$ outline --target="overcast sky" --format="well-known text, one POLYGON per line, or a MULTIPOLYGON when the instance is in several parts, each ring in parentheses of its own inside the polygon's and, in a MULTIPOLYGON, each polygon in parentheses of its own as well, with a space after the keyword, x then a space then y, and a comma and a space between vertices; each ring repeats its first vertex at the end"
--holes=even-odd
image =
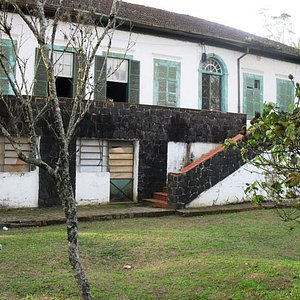
POLYGON ((253 0, 249 1, 235 0, 213 0, 209 1, 197 0, 125 0, 123 1, 160 8, 162 9, 190 15, 226 25, 251 33, 262 36, 267 35, 263 28, 263 19, 259 12, 261 8, 265 8, 269 9, 269 14, 272 15, 278 16, 283 13, 287 13, 291 15, 291 19, 293 26, 293 30, 295 34, 292 40, 296 41, 300 36, 300 1, 298 0, 279 1, 273 0, 253 0))

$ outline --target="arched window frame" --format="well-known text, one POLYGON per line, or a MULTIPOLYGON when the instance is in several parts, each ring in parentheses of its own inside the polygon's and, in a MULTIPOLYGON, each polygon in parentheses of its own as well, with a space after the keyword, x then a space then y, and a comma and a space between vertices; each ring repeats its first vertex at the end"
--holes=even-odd
POLYGON ((199 96, 198 105, 199 109, 202 109, 202 75, 203 73, 208 74, 216 74, 221 76, 221 111, 223 112, 227 112, 228 110, 228 71, 225 63, 221 57, 213 53, 211 53, 206 56, 207 60, 213 59, 214 60, 220 65, 221 69, 221 74, 216 72, 208 72, 203 69, 204 63, 200 61, 198 73, 199 73, 199 80, 198 84, 199 88, 199 96))

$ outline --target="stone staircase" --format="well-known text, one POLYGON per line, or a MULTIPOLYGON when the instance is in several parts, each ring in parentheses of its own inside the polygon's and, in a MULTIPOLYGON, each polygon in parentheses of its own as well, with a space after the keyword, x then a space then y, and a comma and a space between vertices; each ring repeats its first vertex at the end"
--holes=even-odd
POLYGON ((164 186, 163 191, 159 192, 154 192, 152 198, 144 199, 143 200, 144 203, 156 208, 168 208, 168 188, 164 186))
MULTIPOLYGON (((194 161, 177 172, 171 173, 168 174, 168 186, 163 188, 163 192, 154 192, 153 197, 149 199, 143 199, 144 203, 157 208, 183 208, 188 204, 194 200, 203 192, 209 189, 239 169, 244 163, 239 150, 231 149, 224 151, 224 146, 220 145, 206 153, 194 161)), ((244 135, 238 134, 230 140, 238 142, 244 137, 244 135)))

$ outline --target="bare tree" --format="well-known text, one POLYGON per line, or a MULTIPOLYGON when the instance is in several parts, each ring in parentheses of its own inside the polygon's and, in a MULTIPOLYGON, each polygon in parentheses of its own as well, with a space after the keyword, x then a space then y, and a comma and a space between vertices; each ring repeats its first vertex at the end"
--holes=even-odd
POLYGON ((287 13, 282 13, 278 16, 270 15, 269 10, 270 9, 268 9, 264 8, 260 9, 259 14, 263 17, 264 26, 263 26, 266 31, 266 37, 268 38, 284 44, 291 45, 293 44, 294 37, 295 33, 292 29, 293 25, 291 17, 292 16, 287 13))
MULTIPOLYGON (((14 97, 8 97, 1 93, 0 98, 2 109, 6 113, 0 117, 0 132, 11 144, 15 150, 19 159, 31 165, 44 169, 54 180, 58 194, 63 205, 66 218, 67 234, 69 245, 69 261, 74 271, 75 277, 83 299, 92 299, 90 285, 81 263, 79 255, 77 214, 75 197, 71 182, 69 161, 70 157, 69 147, 75 131, 89 109, 92 102, 93 93, 96 88, 103 88, 101 80, 106 74, 106 70, 102 70, 96 83, 93 79, 93 64, 97 52, 103 44, 109 51, 117 24, 116 19, 121 1, 112 0, 110 13, 105 17, 97 13, 97 8, 91 11, 83 10, 80 6, 71 8, 66 5, 64 0, 55 1, 39 0, 24 1, 12 0, 5 0, 1 2, 0 23, 0 40, 8 40, 12 45, 14 60, 9 59, 6 52, 0 46, 0 69, 6 78, 14 97), (75 54, 78 67, 76 73, 76 88, 72 99, 68 104, 68 118, 64 118, 65 108, 58 96, 56 81, 61 66, 60 57, 55 51, 55 43, 58 35, 62 36, 66 42, 65 49, 72 48, 75 54), (39 63, 44 66, 47 85, 46 97, 42 100, 37 101, 33 91, 34 85, 37 79, 28 80, 28 69, 34 67, 28 64, 28 58, 21 55, 23 46, 28 45, 28 38, 32 39, 30 43, 34 40, 39 52, 39 63), (58 148, 57 158, 54 165, 48 164, 41 156, 39 148, 39 124, 41 120, 46 121, 56 139, 58 148), (22 30, 29 32, 31 36, 21 32, 18 43, 14 39, 16 17, 22 24, 22 30), (31 152, 26 152, 22 148, 18 138, 23 135, 28 136, 31 152)), ((90 7, 96 3, 94 0, 90 7)))

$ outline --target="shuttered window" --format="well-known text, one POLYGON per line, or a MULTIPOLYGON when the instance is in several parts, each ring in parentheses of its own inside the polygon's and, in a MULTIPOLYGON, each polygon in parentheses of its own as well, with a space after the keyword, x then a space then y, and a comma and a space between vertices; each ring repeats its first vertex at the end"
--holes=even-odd
POLYGON ((78 140, 79 161, 80 171, 83 172, 108 172, 108 162, 109 158, 108 147, 108 142, 103 140, 95 139, 85 139, 83 138, 78 140))
POLYGON ((290 105, 295 102, 294 101, 294 88, 292 83, 290 80, 276 79, 276 105, 281 109, 284 111, 289 111, 290 109, 290 105))
POLYGON ((48 85, 47 74, 46 69, 42 60, 40 49, 36 48, 35 53, 35 81, 33 90, 33 94, 36 96, 40 96, 44 97, 48 96, 48 85))
MULTIPOLYGON (((107 86, 107 80, 111 80, 116 77, 123 77, 121 76, 113 75, 111 79, 106 78, 109 74, 108 69, 111 68, 112 64, 107 64, 106 60, 104 56, 95 56, 95 68, 94 83, 95 87, 94 92, 94 99, 100 101, 106 100, 107 96, 106 90, 107 86)), ((126 65, 128 69, 127 80, 128 87, 127 88, 128 93, 127 96, 127 102, 134 104, 139 104, 139 97, 140 91, 139 93, 140 81, 140 62, 132 59, 128 59, 123 67, 123 69, 126 65)), ((114 61, 113 57, 110 62, 114 61)), ((126 79, 122 82, 126 83, 126 79)), ((114 60, 118 62, 118 59, 114 60)))
MULTIPOLYGON (((77 57, 75 52, 72 52, 72 49, 54 51, 53 57, 54 69, 54 73, 56 77, 57 83, 57 91, 58 97, 65 97, 69 98, 73 97, 76 89, 77 77, 78 62, 77 57)), ((40 49, 36 48, 35 55, 35 82, 34 84, 33 93, 35 96, 46 97, 48 96, 48 81, 46 69, 41 56, 40 49)), ((54 48, 60 48, 59 46, 54 48)))
MULTIPOLYGON (((12 145, 10 143, 5 137, 1 136, 0 137, 0 172, 28 172, 29 170, 29 165, 18 158, 17 154, 14 149, 12 145)), ((14 139, 18 142, 19 146, 23 152, 26 156, 30 154, 30 146, 28 142, 28 138, 22 137, 20 138, 16 138, 14 139)))
POLYGON ((135 60, 129 60, 129 73, 128 100, 129 98, 128 102, 133 104, 137 104, 139 103, 140 91, 140 62, 135 60))
MULTIPOLYGON (((1 61, 3 62, 5 70, 6 70, 11 78, 12 79, 14 79, 15 71, 15 65, 16 63, 14 51, 12 42, 10 40, 0 39, 0 47, 1 61)), ((0 93, 4 95, 12 95, 13 91, 6 74, 4 70, 0 64, 0 93)))
POLYGON ((248 73, 244 73, 243 76, 243 93, 244 111, 247 115, 247 119, 251 119, 255 116, 255 112, 262 112, 263 97, 263 77, 259 75, 250 74, 248 73))
POLYGON ((166 60, 154 59, 154 102, 158 105, 175 107, 179 105, 180 83, 180 62, 170 61, 166 60))

